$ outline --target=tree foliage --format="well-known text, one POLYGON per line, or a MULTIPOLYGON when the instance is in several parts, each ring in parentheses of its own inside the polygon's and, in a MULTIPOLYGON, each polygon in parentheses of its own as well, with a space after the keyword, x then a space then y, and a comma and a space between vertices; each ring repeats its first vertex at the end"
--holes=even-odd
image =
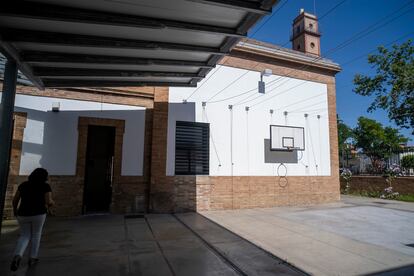
POLYGON ((341 120, 338 118, 337 122, 338 132, 338 138, 339 154, 341 154, 346 150, 349 148, 347 146, 349 141, 353 136, 353 130, 341 120))
POLYGON ((401 160, 401 166, 406 169, 414 169, 414 155, 405 155, 407 156, 403 156, 403 158, 401 160))
POLYGON ((338 117, 337 121, 338 133, 338 143, 339 157, 340 165, 344 167, 344 166, 348 166, 348 162, 353 158, 352 151, 353 147, 350 146, 350 145, 352 141, 351 140, 353 137, 353 130, 341 120, 338 117))
POLYGON ((374 100, 369 107, 367 111, 371 112, 379 108, 387 111, 389 118, 399 126, 405 128, 411 128, 414 135, 414 47, 410 40, 400 45, 393 45, 391 49, 388 49, 383 46, 378 47, 378 54, 368 56, 368 63, 372 65, 376 70, 375 76, 369 76, 358 74, 354 77, 354 83, 356 86, 354 90, 357 94, 365 96, 374 96, 374 100))
POLYGON ((357 125, 353 132, 356 144, 356 147, 362 149, 363 153, 367 155, 371 160, 374 169, 381 170, 382 166, 382 162, 385 158, 389 157, 391 153, 401 148, 401 144, 404 144, 409 140, 398 132, 400 130, 389 127, 383 127, 381 123, 371 119, 359 116, 357 125))

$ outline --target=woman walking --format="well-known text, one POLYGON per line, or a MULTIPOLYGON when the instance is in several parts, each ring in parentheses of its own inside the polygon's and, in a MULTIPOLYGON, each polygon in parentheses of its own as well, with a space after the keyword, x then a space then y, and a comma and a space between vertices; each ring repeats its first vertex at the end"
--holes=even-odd
POLYGON ((20 185, 13 199, 13 208, 14 214, 17 218, 20 228, 20 234, 15 251, 14 257, 11 264, 11 270, 15 272, 18 268, 23 255, 30 241, 31 244, 29 260, 29 266, 35 265, 38 261, 38 253, 43 226, 45 221, 48 208, 54 205, 52 197, 51 188, 47 183, 48 177, 48 172, 42 168, 37 168, 32 172, 28 178, 28 181, 24 182, 20 185))

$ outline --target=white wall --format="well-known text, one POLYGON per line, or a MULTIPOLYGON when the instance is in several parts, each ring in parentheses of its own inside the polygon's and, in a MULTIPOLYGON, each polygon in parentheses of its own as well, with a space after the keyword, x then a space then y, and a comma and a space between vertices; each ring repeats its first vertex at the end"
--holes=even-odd
POLYGON ((185 105, 183 101, 198 88, 170 88, 167 160, 167 175, 174 175, 175 143, 175 122, 178 120, 204 122, 210 122, 210 130, 214 143, 210 140, 210 175, 232 175, 231 160, 233 160, 233 175, 273 176, 277 174, 276 169, 282 161, 287 166, 287 175, 294 176, 321 175, 330 175, 330 155, 327 95, 327 88, 324 84, 273 75, 269 77, 263 77, 266 83, 274 81, 266 86, 266 94, 258 97, 257 90, 238 96, 242 93, 257 87, 257 83, 261 73, 223 66, 218 66, 199 85, 198 89, 185 105), (296 153, 294 157, 298 161, 289 163, 292 158, 284 153, 267 152, 274 161, 270 163, 265 163, 265 155, 264 140, 270 138, 269 124, 299 126, 305 128, 305 151, 296 153), (233 107, 233 140, 229 139, 231 135, 230 119, 231 115, 228 105, 232 105, 244 99, 248 100, 257 98, 258 99, 233 107), (244 73, 243 77, 213 98, 209 99, 244 73), (213 101, 225 99, 234 96, 234 98, 214 103, 213 101), (203 101, 207 102, 205 109, 201 106, 203 101), (245 106, 250 106, 250 110, 246 113, 245 106), (288 111, 287 117, 283 116, 283 111, 288 111), (303 117, 305 113, 309 114, 308 118, 303 117), (262 104, 253 105, 265 100, 262 104), (270 109, 275 110, 272 116, 270 109), (217 149, 217 155, 214 149, 214 144, 217 149), (321 115, 319 120, 316 115, 321 115))
POLYGON ((82 116, 125 120, 125 131, 123 141, 122 164, 122 175, 143 175, 144 144, 145 124, 145 108, 124 105, 104 104, 93 102, 61 99, 57 98, 31 96, 18 94, 16 97, 15 111, 27 112, 27 124, 24 132, 20 170, 20 175, 27 175, 34 169, 38 167, 44 167, 53 175, 76 175, 76 169, 77 150, 78 142, 78 117, 82 116), (51 112, 53 102, 60 102, 60 112, 51 112))

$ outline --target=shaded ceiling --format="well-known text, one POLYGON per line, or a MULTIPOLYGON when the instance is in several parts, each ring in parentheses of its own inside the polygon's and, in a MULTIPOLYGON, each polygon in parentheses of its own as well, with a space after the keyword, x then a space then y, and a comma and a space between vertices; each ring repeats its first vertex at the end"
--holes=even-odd
POLYGON ((86 0, 33 0, 29 1, 7 0, 1 2, 0 17, 0 50, 6 57, 15 59, 18 63, 19 68, 37 88, 52 87, 97 87, 120 86, 195 86, 236 44, 260 18, 270 13, 277 0, 86 0))

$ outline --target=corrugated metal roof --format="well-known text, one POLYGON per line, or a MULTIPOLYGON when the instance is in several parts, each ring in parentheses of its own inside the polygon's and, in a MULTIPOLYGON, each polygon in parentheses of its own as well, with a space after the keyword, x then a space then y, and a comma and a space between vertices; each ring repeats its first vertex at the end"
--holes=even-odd
MULTIPOLYGON (((17 78, 17 83, 23 85, 34 85, 27 79, 26 75, 25 77, 19 70, 17 78)), ((7 60, 0 52, 0 79, 2 80, 4 76, 4 74, 5 64, 7 60)))
POLYGON ((4 54, 17 60, 20 69, 37 87, 134 86, 195 86, 237 43, 260 18, 270 13, 277 0, 124 0, 33 0, 25 1, 7 0, 2 2, 0 12, 0 48, 4 54))

